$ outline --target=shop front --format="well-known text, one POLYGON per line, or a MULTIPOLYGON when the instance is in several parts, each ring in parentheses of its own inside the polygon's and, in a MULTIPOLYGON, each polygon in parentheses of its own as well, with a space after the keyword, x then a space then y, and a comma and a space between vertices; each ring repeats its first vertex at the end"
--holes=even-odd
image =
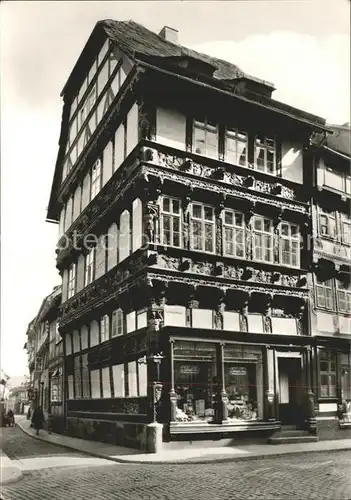
POLYGON ((308 428, 307 401, 310 390, 308 382, 310 378, 309 347, 304 345, 263 344, 257 336, 253 336, 250 343, 228 340, 175 337, 170 336, 171 353, 169 398, 171 407, 169 426, 171 440, 173 435, 197 433, 220 434, 242 431, 249 432, 253 430, 274 431, 286 425, 294 425, 297 429, 308 428))

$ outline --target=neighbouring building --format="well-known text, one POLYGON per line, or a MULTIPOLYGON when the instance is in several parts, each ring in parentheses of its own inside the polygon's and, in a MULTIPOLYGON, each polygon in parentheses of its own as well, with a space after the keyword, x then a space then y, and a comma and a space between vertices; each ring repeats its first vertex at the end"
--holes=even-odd
POLYGON ((69 435, 155 450, 160 448, 148 439, 157 428, 165 447, 178 440, 234 438, 262 440, 282 429, 282 425, 294 425, 316 439, 316 385, 313 354, 320 337, 311 334, 311 266, 313 262, 309 244, 312 229, 311 204, 313 161, 309 153, 312 136, 326 133, 325 120, 272 99, 274 85, 243 73, 236 65, 181 47, 176 30, 166 27, 158 35, 133 22, 106 21, 97 23, 63 89, 63 112, 58 154, 47 217, 60 226, 56 265, 62 277, 62 304, 60 310, 60 330, 65 346, 66 431, 69 435))
POLYGON ((24 383, 19 386, 13 387, 9 390, 9 394, 7 404, 7 411, 12 410, 16 414, 21 414, 25 413, 25 410, 28 406, 28 395, 29 383, 24 383))
POLYGON ((314 157, 314 188, 312 194, 313 242, 313 285, 312 334, 316 340, 313 355, 315 360, 314 369, 314 392, 316 396, 318 412, 317 420, 319 435, 330 439, 346 435, 338 432, 339 427, 351 426, 351 359, 350 355, 351 333, 351 298, 350 275, 351 249, 351 224, 350 213, 351 191, 351 134, 349 125, 330 127, 333 133, 324 138, 318 135, 313 142, 315 147, 311 150, 314 157), (334 419, 337 411, 340 419, 334 419))
POLYGON ((34 405, 38 405, 42 406, 46 420, 50 415, 50 423, 52 430, 59 432, 63 432, 64 428, 64 407, 63 384, 64 371, 63 354, 63 342, 58 330, 58 319, 59 307, 61 303, 61 286, 57 286, 43 301, 36 317, 29 323, 27 331, 27 340, 25 346, 28 353, 28 363, 30 375, 29 390, 29 398, 33 401, 34 405))

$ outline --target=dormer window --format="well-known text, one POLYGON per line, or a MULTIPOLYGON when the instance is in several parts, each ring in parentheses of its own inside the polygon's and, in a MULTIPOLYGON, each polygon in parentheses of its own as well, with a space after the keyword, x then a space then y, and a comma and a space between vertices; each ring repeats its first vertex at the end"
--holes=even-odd
POLYGON ((193 151, 198 154, 209 157, 218 159, 218 127, 214 124, 206 120, 203 121, 194 121, 193 140, 193 151))
POLYGON ((270 174, 276 174, 276 144, 274 138, 269 138, 262 136, 256 136, 255 141, 255 169, 270 174))

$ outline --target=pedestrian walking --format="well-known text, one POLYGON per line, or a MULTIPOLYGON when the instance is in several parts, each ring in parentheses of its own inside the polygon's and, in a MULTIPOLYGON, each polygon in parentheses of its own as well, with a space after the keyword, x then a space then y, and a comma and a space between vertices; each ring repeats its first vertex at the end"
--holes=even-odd
POLYGON ((32 422, 33 426, 36 430, 36 434, 39 435, 39 430, 44 428, 44 415, 41 407, 39 405, 34 411, 32 417, 32 422))

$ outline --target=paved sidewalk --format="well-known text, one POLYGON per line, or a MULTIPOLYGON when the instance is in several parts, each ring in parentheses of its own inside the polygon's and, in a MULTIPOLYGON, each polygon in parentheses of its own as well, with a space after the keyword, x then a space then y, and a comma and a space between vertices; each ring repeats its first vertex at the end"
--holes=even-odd
POLYGON ((31 428, 28 420, 18 420, 17 424, 24 432, 34 438, 81 452, 90 455, 118 462, 131 463, 192 463, 225 462, 241 459, 261 458, 267 456, 277 456, 305 452, 313 452, 339 450, 351 450, 351 439, 322 441, 317 442, 281 445, 248 445, 237 447, 232 446, 224 447, 202 448, 188 448, 173 450, 165 450, 155 454, 142 453, 138 450, 120 446, 106 444, 99 442, 80 439, 47 432, 41 429, 39 437, 35 435, 35 430, 31 428))
POLYGON ((20 468, 15 461, 10 460, 6 454, 0 448, 0 484, 4 485, 18 480, 22 477, 22 472, 20 468))

